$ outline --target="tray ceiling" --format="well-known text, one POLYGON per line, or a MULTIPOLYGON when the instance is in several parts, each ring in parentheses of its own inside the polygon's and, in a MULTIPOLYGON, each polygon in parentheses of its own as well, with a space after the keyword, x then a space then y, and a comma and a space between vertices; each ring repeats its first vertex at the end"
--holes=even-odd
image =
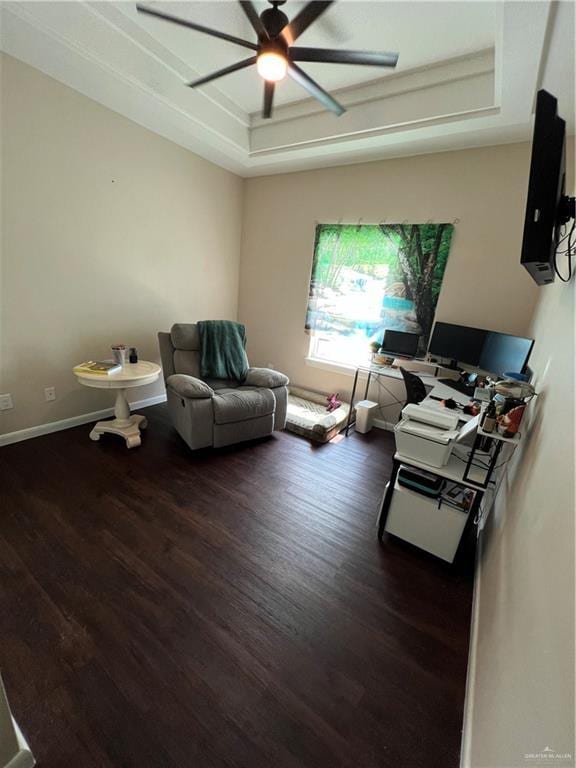
MULTIPOLYGON (((77 2, 2 2, 1 49, 150 129, 244 176, 409 154, 521 140, 530 136, 535 91, 544 85, 559 97, 561 111, 574 132, 574 6, 572 2, 359 2, 339 0, 300 38, 301 45, 396 50, 401 54, 397 70, 383 72, 372 67, 308 64, 303 67, 349 109, 341 119, 325 112, 291 81, 283 81, 278 89, 273 120, 260 119, 262 83, 254 69, 236 73, 193 92, 183 83, 245 57, 242 48, 137 13, 133 2, 77 2)), ((237 3, 219 0, 212 2, 159 2, 163 10, 248 39, 255 37, 237 3)), ((303 3, 290 0, 283 9, 291 18, 303 3)), ((259 12, 268 4, 256 2, 259 12)))
MULTIPOLYGON (((498 5, 491 2, 456 3, 452 2, 341 2, 335 4, 308 29, 297 43, 302 46, 379 50, 383 49, 401 51, 396 73, 494 46, 497 29, 498 5)), ((123 10, 134 22, 189 65, 193 72, 200 75, 220 69, 249 55, 239 47, 137 13, 133 5, 122 5, 123 10)), ((255 40, 255 35, 238 3, 225 0, 219 2, 174 2, 148 3, 151 7, 160 6, 163 11, 251 40, 255 40)), ((306 64, 306 71, 330 91, 387 76, 391 73, 372 67, 316 64, 306 64)), ((246 112, 258 112, 261 108, 261 81, 254 69, 230 75, 211 87, 220 91, 246 112)), ((278 86, 275 99, 276 105, 301 100, 303 91, 288 78, 278 86)), ((306 3, 289 0, 282 9, 291 19, 306 3)), ((265 2, 254 2, 259 13, 270 5, 265 2)))

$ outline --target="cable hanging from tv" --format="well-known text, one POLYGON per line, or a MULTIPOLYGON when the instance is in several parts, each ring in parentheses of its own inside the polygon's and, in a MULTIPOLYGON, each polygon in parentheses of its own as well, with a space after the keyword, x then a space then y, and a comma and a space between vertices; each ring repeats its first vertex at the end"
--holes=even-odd
MULTIPOLYGON (((553 259, 553 264, 555 273, 561 281, 566 283, 570 281, 573 273, 572 264, 573 250, 576 245, 576 242, 572 245, 572 240, 576 226, 576 218, 572 212, 573 222, 568 234, 563 235, 557 243, 553 259), (562 275, 558 266, 558 256, 562 256, 567 254, 568 264, 568 272, 567 276, 562 275), (567 248, 561 252, 559 248, 567 239, 567 248)), ((572 201, 572 206, 574 207, 576 198, 567 198, 572 201)))

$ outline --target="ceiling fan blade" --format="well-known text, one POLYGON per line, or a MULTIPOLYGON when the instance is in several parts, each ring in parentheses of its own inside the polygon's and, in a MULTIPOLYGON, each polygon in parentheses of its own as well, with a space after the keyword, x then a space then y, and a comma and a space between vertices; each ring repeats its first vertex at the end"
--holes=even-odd
POLYGON ((326 109, 333 112, 338 116, 342 115, 346 111, 344 107, 338 103, 335 99, 293 62, 288 65, 288 73, 292 78, 306 89, 310 95, 317 99, 326 109))
POLYGON ((399 53, 389 52, 382 52, 351 50, 341 50, 299 47, 293 46, 289 49, 290 58, 294 61, 345 64, 368 65, 386 67, 395 67, 399 57, 399 53))
POLYGON ((191 29, 196 31, 201 32, 253 50, 258 50, 258 46, 253 43, 236 37, 195 23, 145 6, 138 4, 135 6, 139 12, 147 14, 191 29))
POLYGON ((285 40, 290 45, 325 11, 326 11, 335 0, 311 0, 284 28, 281 33, 285 40))
POLYGON ((189 88, 194 88, 231 73, 243 69, 256 63, 257 57, 253 56, 224 68, 222 69, 200 78, 187 84, 189 88))
POLYGON ((272 115, 272 111, 273 99, 275 88, 275 82, 265 81, 264 86, 264 99, 262 115, 263 118, 270 118, 272 115))
POLYGON ((265 40, 269 40, 269 35, 254 6, 251 0, 238 0, 259 39, 265 40))

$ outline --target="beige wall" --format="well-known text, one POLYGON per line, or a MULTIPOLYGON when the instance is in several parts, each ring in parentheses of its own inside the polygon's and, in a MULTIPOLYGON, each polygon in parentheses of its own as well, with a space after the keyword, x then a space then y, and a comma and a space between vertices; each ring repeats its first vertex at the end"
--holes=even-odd
MULTIPOLYGON (((309 338, 303 332, 315 222, 354 221, 450 221, 459 217, 437 314, 440 319, 519 333, 532 332, 537 341, 532 361, 540 394, 531 413, 532 427, 485 531, 466 735, 466 759, 475 768, 529 765, 523 755, 549 746, 558 751, 573 751, 574 608, 574 284, 537 289, 518 264, 530 148, 524 144, 433 155, 249 180, 245 182, 164 140, 9 57, 2 57, 2 206, 0 391, 13 393, 15 409, 0 414, 1 434, 110 406, 109 394, 78 387, 69 369, 82 358, 105 356, 111 343, 121 341, 138 346, 143 358, 158 359, 155 332, 177 320, 236 316, 238 283, 240 277, 239 318, 247 324, 252 364, 271 363, 289 373, 294 382, 320 389, 347 391, 351 378, 305 366, 309 338), (42 388, 55 385, 58 400, 46 404, 42 388), (242 270, 239 276, 239 251, 242 238, 242 270)), ((163 391, 160 384, 137 393, 137 399, 163 391)))
MULTIPOLYGON (((538 761, 523 758, 525 754, 541 752, 547 745, 558 753, 572 753, 572 760, 554 760, 554 765, 575 765, 574 717, 575 650, 574 641, 575 450, 574 443, 575 409, 575 280, 567 285, 559 282, 541 289, 531 329, 536 342, 531 361, 539 397, 534 401, 529 423, 524 427, 527 437, 513 463, 482 538, 482 555, 477 587, 477 602, 473 633, 464 765, 476 768, 523 768, 538 761)), ((573 170, 574 152, 569 154, 569 172, 573 170)))
MULTIPOLYGON (((2 235, 0 392, 13 394, 14 410, 0 413, 0 434, 89 412, 112 405, 110 394, 80 387, 70 372, 73 365, 83 359, 107 357, 111 343, 120 342, 137 346, 142 358, 159 360, 155 333, 176 321, 236 317, 243 180, 144 129, 14 59, 4 56, 2 62, 2 235), (46 404, 43 391, 45 386, 56 386, 58 400, 46 404)), ((134 400, 163 392, 161 383, 136 390, 134 400)))
MULTIPOLYGON (((248 326, 249 350, 253 365, 271 362, 288 373, 295 383, 327 391, 347 391, 351 377, 305 366, 309 340, 303 330, 316 222, 397 221, 449 221, 459 217, 437 311, 439 319, 534 336, 536 342, 532 359, 539 396, 534 405, 530 435, 514 463, 485 532, 470 676, 463 765, 479 768, 514 768, 535 763, 523 757, 549 746, 558 753, 574 751, 574 284, 537 288, 518 263, 529 165, 529 144, 519 144, 248 180, 246 184, 239 317, 248 326)), ((573 142, 568 157, 569 173, 574 165, 573 142)))
MULTIPOLYGON (((519 144, 415 157, 246 180, 239 316, 247 324, 250 360, 254 365, 272 362, 288 374, 294 383, 325 391, 347 392, 352 378, 305 365, 309 342, 304 325, 316 223, 345 222, 402 222, 451 221, 458 218, 436 315, 438 319, 521 334, 527 331, 537 291, 529 276, 518 266, 529 165, 529 144, 519 144)), ((395 421, 395 408, 382 414, 395 421)))
MULTIPOLYGON (((316 221, 438 221, 459 218, 437 313, 438 318, 525 333, 535 294, 534 286, 516 266, 528 167, 528 145, 517 145, 411 158, 249 180, 245 182, 149 132, 10 57, 2 57, 2 230, 0 391, 13 393, 15 409, 0 413, 0 434, 100 409, 110 404, 110 395, 79 387, 68 371, 80 359, 106 357, 109 345, 117 341, 137 345, 142 357, 157 359, 155 332, 175 320, 236 316, 243 191, 244 195, 244 227, 239 317, 248 325, 250 361, 285 369, 295 383, 346 394, 351 378, 304 365, 309 339, 303 330, 316 221), (45 386, 57 386, 57 401, 46 404, 43 391, 45 386)), ((135 400, 162 392, 161 384, 135 392, 135 400)), ((380 415, 394 422, 395 406, 380 415)))

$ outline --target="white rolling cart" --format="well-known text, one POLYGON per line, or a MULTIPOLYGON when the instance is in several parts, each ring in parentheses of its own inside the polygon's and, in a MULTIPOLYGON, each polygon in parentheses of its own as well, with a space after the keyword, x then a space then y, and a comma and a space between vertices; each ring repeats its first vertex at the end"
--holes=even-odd
POLYGON ((471 525, 478 514, 486 489, 478 472, 477 481, 463 479, 466 464, 455 456, 451 457, 444 467, 434 467, 398 453, 394 454, 392 475, 386 489, 378 520, 378 535, 381 540, 385 531, 402 539, 448 562, 453 562, 466 529, 471 525), (473 492, 473 499, 468 509, 458 508, 442 491, 437 498, 427 497, 398 484, 398 472, 402 466, 419 469, 432 473, 446 481, 449 487, 458 486, 473 492))
POLYGON ((453 562, 468 529, 480 521, 482 504, 487 493, 493 494, 490 485, 503 446, 507 444, 513 446, 519 442, 520 435, 508 439, 497 433, 487 433, 471 421, 462 431, 474 432, 476 436, 467 458, 451 453, 446 463, 440 466, 420 459, 397 451, 394 456, 391 478, 386 488, 378 519, 378 536, 381 540, 385 531, 405 540, 449 562, 453 562), (398 475, 401 467, 412 468, 423 471, 444 481, 444 487, 436 498, 427 496, 400 485, 398 475), (479 465, 473 460, 480 438, 488 438, 492 444, 491 455, 483 455, 484 461, 479 465), (471 492, 470 504, 465 508, 454 502, 451 496, 451 489, 471 492))

